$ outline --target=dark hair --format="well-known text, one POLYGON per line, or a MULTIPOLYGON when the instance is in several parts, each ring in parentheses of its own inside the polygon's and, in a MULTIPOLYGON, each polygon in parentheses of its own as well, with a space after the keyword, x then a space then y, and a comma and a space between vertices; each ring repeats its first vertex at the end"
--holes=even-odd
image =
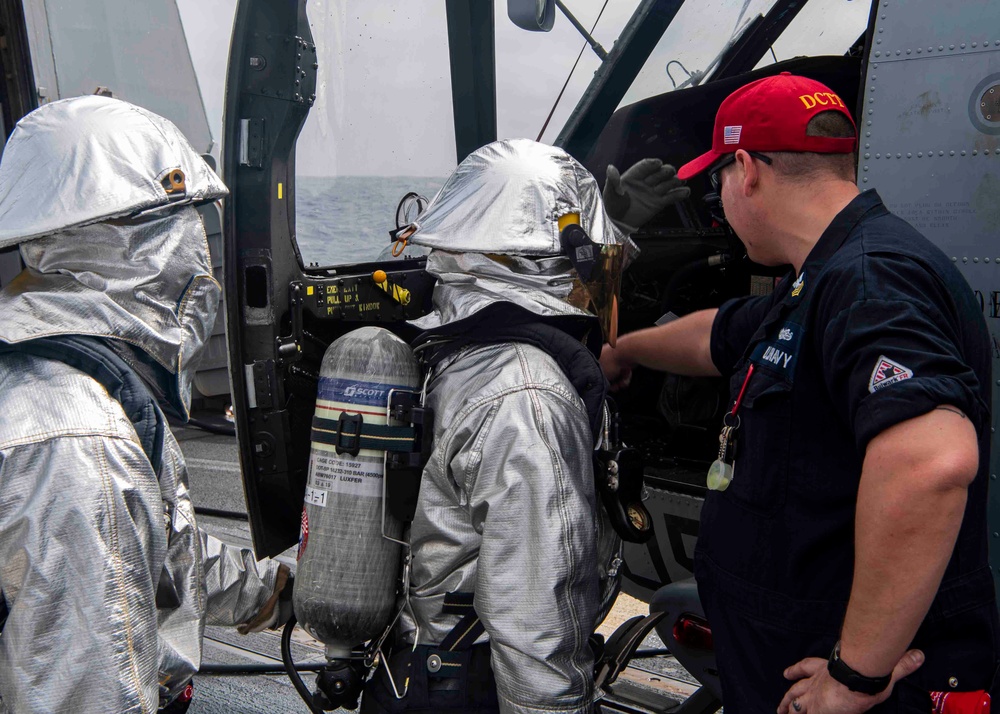
MULTIPOLYGON (((856 170, 857 156, 856 152, 845 154, 826 154, 811 152, 767 152, 773 160, 773 169, 784 177, 798 178, 815 177, 822 174, 832 174, 839 178, 854 182, 856 178, 856 170)), ((856 136, 854 127, 845 115, 838 111, 823 111, 814 116, 806 126, 806 135, 813 136, 840 138, 852 138, 856 136)))

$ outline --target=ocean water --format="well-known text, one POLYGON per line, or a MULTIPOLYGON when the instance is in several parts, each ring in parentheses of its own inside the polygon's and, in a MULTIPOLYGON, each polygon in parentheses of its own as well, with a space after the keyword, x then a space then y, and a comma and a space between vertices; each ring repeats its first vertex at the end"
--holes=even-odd
POLYGON ((297 242, 305 264, 334 265, 363 262, 376 259, 390 244, 389 230, 395 229, 395 211, 400 200, 407 192, 414 191, 431 200, 446 178, 410 177, 343 177, 297 177, 295 201, 297 242))

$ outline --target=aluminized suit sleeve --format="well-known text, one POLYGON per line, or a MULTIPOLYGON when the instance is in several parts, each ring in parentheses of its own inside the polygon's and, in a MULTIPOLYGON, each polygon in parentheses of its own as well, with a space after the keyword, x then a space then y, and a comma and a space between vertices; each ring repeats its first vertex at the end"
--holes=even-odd
POLYGON ((256 563, 251 550, 223 543, 197 527, 183 455, 172 433, 165 434, 164 467, 160 475, 161 494, 169 517, 167 567, 181 600, 177 607, 158 610, 161 699, 171 699, 179 693, 201 665, 203 631, 206 624, 232 626, 253 618, 273 592, 278 563, 269 560, 256 563))
POLYGON ((489 635, 502 712, 521 714, 590 711, 593 694, 593 656, 587 641, 594 628, 599 604, 597 569, 597 509, 592 470, 592 435, 580 401, 555 388, 535 384, 514 390, 477 409, 469 418, 482 423, 463 448, 462 456, 451 461, 452 478, 468 492, 472 526, 481 536, 475 584, 475 608, 489 635))

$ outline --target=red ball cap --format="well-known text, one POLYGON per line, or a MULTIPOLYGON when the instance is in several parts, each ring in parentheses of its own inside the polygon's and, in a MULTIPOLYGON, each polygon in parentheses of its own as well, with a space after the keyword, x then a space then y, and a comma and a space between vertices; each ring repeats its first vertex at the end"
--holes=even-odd
POLYGON ((688 179, 706 170, 722 157, 739 149, 762 152, 775 151, 829 153, 849 153, 855 150, 857 138, 838 138, 811 136, 806 135, 806 126, 813 117, 821 112, 831 110, 841 112, 857 128, 842 99, 823 84, 808 78, 784 72, 779 75, 759 79, 736 90, 723 101, 716 115, 712 149, 680 168, 677 175, 682 179, 688 179))

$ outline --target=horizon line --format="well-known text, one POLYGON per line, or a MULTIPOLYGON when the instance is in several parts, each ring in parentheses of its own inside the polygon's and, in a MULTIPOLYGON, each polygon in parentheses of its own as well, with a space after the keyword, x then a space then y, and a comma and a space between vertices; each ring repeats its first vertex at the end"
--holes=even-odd
POLYGON ((448 175, 441 176, 431 175, 402 175, 380 174, 348 174, 326 175, 299 174, 295 177, 299 179, 324 178, 388 178, 411 179, 447 179, 448 175))

